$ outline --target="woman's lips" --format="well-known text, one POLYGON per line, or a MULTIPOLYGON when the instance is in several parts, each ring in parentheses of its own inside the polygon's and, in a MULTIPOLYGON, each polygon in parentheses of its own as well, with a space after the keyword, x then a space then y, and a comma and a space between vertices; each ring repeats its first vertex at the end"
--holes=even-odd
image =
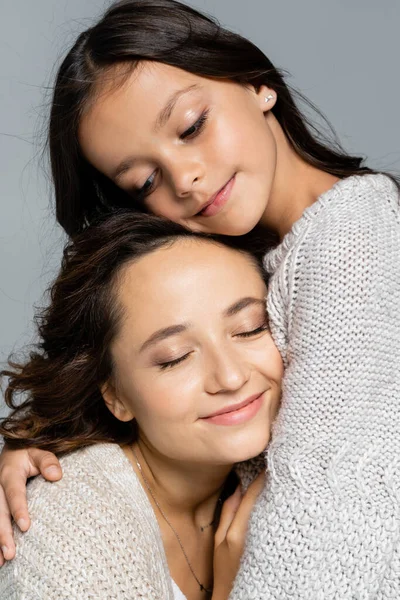
POLYGON ((212 201, 203 209, 198 213, 198 216, 203 216, 208 217, 215 216, 224 207, 228 200, 230 196, 230 194, 235 182, 235 174, 221 190, 217 193, 212 201))
POLYGON ((240 408, 212 416, 203 418, 204 421, 218 425, 233 425, 245 423, 254 417, 262 406, 263 398, 263 394, 260 394, 240 408))

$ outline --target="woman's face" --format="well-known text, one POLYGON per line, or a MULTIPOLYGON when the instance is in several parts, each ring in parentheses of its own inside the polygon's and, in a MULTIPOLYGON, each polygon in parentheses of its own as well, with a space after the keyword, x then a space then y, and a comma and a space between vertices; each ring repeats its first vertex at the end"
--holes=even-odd
POLYGON ((120 328, 111 349, 115 369, 113 382, 104 393, 105 400, 116 417, 126 421, 136 417, 141 437, 149 447, 162 456, 192 464, 228 465, 257 455, 265 448, 269 440, 271 424, 278 410, 282 372, 282 361, 269 333, 265 311, 265 285, 256 267, 246 255, 212 242, 186 239, 146 256, 125 268, 120 279, 118 298, 123 313, 120 328))
POLYGON ((132 202, 143 203, 150 211, 195 230, 233 235, 240 235, 248 232, 259 222, 264 213, 273 184, 276 165, 276 141, 270 126, 274 116, 269 111, 276 100, 264 101, 271 91, 263 86, 259 91, 228 81, 200 77, 179 69, 162 64, 144 62, 136 69, 122 86, 115 86, 115 77, 101 82, 96 99, 82 119, 79 134, 82 151, 89 162, 132 196, 132 202))

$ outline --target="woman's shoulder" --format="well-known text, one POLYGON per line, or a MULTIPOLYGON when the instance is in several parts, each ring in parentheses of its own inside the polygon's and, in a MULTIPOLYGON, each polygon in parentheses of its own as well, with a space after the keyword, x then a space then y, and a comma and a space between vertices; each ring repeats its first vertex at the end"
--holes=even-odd
POLYGON ((46 506, 52 497, 58 499, 63 498, 72 500, 67 504, 69 508, 84 503, 87 496, 100 498, 104 497, 108 501, 111 493, 130 493, 137 494, 141 492, 141 486, 134 471, 124 453, 117 444, 97 444, 73 451, 60 457, 60 463, 62 467, 63 475, 62 479, 56 482, 48 482, 43 477, 39 476, 31 480, 27 490, 29 509, 33 513, 46 506))
MULTIPOLYGON (((17 552, 16 558, 0 570, 0 592, 4 592, 10 580, 14 586, 28 591, 40 590, 40 598, 75 598, 80 600, 87 597, 97 588, 99 598, 107 597, 132 598, 140 591, 145 597, 154 598, 154 589, 168 589, 168 569, 156 519, 146 495, 128 459, 117 444, 100 444, 72 452, 60 459, 64 475, 60 481, 51 483, 38 476, 28 486, 28 501, 32 524, 28 532, 24 534, 15 529, 17 552), (125 596, 122 590, 131 590, 125 596)), ((28 597, 22 595, 15 598, 28 597)))
POLYGON ((29 543, 33 540, 57 533, 62 538, 67 530, 69 535, 73 536, 75 540, 82 536, 82 542, 88 536, 85 543, 98 537, 113 537, 122 522, 130 529, 130 536, 141 536, 139 524, 147 521, 154 522, 154 514, 142 487, 128 459, 117 444, 99 444, 74 451, 60 458, 63 474, 62 479, 56 482, 49 482, 38 476, 29 483, 27 493, 32 525, 28 533, 20 535, 16 529, 17 542, 21 544, 29 543))

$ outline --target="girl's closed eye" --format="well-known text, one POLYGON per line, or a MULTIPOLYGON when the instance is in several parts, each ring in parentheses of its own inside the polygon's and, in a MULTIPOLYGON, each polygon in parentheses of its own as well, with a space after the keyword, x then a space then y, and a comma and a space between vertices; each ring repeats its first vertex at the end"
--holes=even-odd
MULTIPOLYGON (((180 140, 193 139, 199 135, 204 128, 208 118, 209 112, 208 110, 205 110, 196 122, 190 127, 180 135, 180 140)), ((145 182, 142 187, 134 189, 133 194, 136 201, 141 202, 154 191, 154 184, 157 173, 155 170, 145 182)))
POLYGON ((135 200, 139 202, 143 201, 148 195, 152 193, 157 172, 155 170, 145 182, 142 187, 138 188, 134 188, 132 194, 135 200))
POLYGON ((205 110, 196 122, 179 136, 181 140, 192 139, 198 136, 203 130, 206 124, 209 114, 209 110, 205 110))

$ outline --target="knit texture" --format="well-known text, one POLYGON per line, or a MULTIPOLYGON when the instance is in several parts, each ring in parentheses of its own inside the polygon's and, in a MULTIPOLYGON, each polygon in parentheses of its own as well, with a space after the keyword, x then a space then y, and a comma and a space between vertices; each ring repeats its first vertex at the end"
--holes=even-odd
POLYGON ((77 451, 61 459, 63 479, 56 483, 49 483, 39 476, 28 485, 28 498, 32 524, 28 533, 22 534, 15 529, 17 557, 0 569, 0 600, 137 600, 173 600, 174 596, 169 571, 158 525, 153 509, 129 461, 118 445, 102 444, 77 451))
POLYGON ((272 275, 267 303, 273 336, 283 356, 286 368, 282 404, 267 457, 269 477, 250 520, 248 542, 230 600, 400 600, 400 218, 399 193, 393 182, 384 175, 352 176, 339 182, 308 208, 279 246, 265 256, 265 266, 272 275))

